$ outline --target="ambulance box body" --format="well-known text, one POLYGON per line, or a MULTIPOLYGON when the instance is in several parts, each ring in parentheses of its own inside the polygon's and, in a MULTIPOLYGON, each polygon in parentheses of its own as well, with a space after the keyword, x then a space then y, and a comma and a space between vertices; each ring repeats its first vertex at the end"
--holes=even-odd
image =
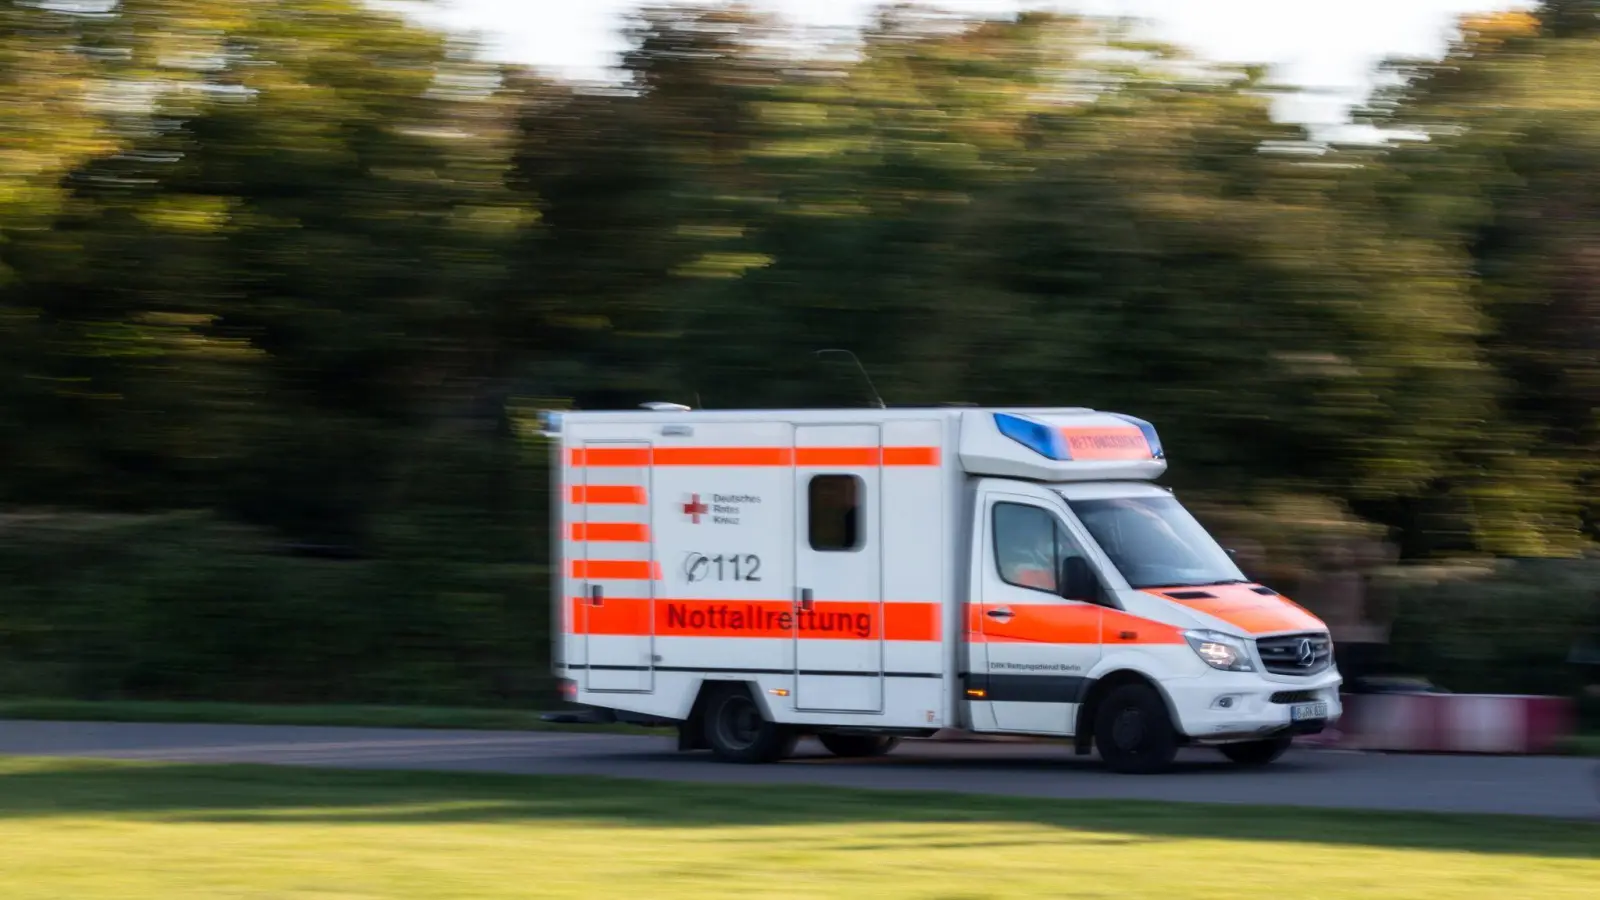
POLYGON ((1124 771, 1159 771, 1180 745, 1211 744, 1242 763, 1275 759, 1294 734, 1315 732, 1339 717, 1338 674, 1326 625, 1275 591, 1251 582, 1158 479, 1167 464, 1155 427, 1132 417, 1080 408, 704 411, 680 409, 563 414, 557 443, 554 664, 573 701, 637 720, 678 723, 684 748, 708 747, 729 761, 774 761, 808 733, 842 756, 883 753, 899 738, 949 730, 1072 738, 1124 771))

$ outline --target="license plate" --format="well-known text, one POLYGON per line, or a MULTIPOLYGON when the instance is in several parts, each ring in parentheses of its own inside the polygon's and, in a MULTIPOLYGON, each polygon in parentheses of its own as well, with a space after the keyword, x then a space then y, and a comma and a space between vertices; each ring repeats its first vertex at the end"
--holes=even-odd
POLYGON ((1291 708, 1291 721, 1303 721, 1328 718, 1328 704, 1323 702, 1295 704, 1291 708))

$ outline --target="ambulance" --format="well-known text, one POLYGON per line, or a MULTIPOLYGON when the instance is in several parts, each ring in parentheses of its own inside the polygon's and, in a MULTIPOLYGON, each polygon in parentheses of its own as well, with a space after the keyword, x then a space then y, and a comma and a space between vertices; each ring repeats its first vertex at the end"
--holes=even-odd
POLYGON ((1182 747, 1213 747, 1238 764, 1261 765, 1279 758, 1296 735, 1317 733, 1340 717, 1339 674, 1327 625, 1283 595, 1250 579, 1159 479, 1168 463, 1156 428, 1136 417, 1081 408, 973 408, 729 411, 654 404, 638 410, 567 412, 556 431, 553 661, 567 699, 621 720, 675 726, 681 751, 707 750, 728 763, 767 763, 788 758, 805 735, 841 757, 881 756, 902 740, 949 732, 1060 738, 1119 773, 1164 771, 1182 747))

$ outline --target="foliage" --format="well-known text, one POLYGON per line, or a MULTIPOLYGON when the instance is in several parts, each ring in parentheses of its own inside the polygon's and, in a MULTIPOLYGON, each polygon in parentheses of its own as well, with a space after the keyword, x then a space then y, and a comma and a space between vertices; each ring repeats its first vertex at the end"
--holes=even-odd
POLYGON ((1467 19, 1448 59, 1436 64, 1393 66, 1403 80, 1376 102, 1368 117, 1387 126, 1423 133, 1429 140, 1402 146, 1386 156, 1380 186, 1392 216, 1409 230, 1444 229, 1472 258, 1471 302, 1489 323, 1480 341, 1485 362, 1500 381, 1495 417, 1484 422, 1480 439, 1461 446, 1451 486, 1461 503, 1493 522, 1482 530, 1477 543, 1490 552, 1541 556, 1551 550, 1554 522, 1578 523, 1590 539, 1599 535, 1595 497, 1600 453, 1600 273, 1594 253, 1596 212, 1600 210, 1600 157, 1593 147, 1600 121, 1600 67, 1595 64, 1600 45, 1595 6, 1585 0, 1547 2, 1537 18, 1520 12, 1467 19))
MULTIPOLYGON (((548 704, 554 695, 548 664, 547 569, 540 563, 516 562, 535 555, 529 540, 545 536, 543 482, 490 499, 506 482, 473 458, 465 474, 444 464, 420 476, 405 514, 383 518, 372 553, 365 559, 311 559, 259 529, 230 525, 209 514, 186 512, 140 517, 62 515, 16 516, 0 521, 0 639, 0 695, 187 699, 279 703, 335 702, 477 706, 548 704), (442 490, 477 502, 471 514, 429 499, 442 490)), ((515 478, 544 471, 536 459, 511 468, 515 478)))
POLYGON ((1156 421, 1173 453, 1172 481, 1218 526, 1264 545, 1286 579, 1327 535, 1379 533, 1412 562, 1460 555, 1574 557, 1600 538, 1600 331, 1595 222, 1600 220, 1600 29, 1583 1, 1465 20, 1446 60, 1403 63, 1364 116, 1430 138, 1380 147, 1322 147, 1274 117, 1261 68, 1207 64, 1093 18, 1042 14, 974 21, 903 5, 884 8, 852 56, 799 52, 783 24, 734 4, 646 8, 631 22, 620 87, 583 86, 481 61, 472 45, 352 0, 3 2, 0 20, 0 510, 54 509, 64 517, 1 531, 0 636, 8 666, 70 693, 313 699, 335 680, 348 699, 444 702, 519 694, 534 677, 547 499, 516 419, 527 405, 625 406, 661 398, 719 407, 861 403, 860 380, 812 355, 823 347, 855 350, 890 403, 1063 403, 1118 409, 1156 421), (263 554, 280 543, 358 558, 337 563, 263 554))
POLYGON ((1443 573, 1428 577, 1416 572, 1388 582, 1382 589, 1393 608, 1392 663, 1402 671, 1426 673, 1437 685, 1461 693, 1532 693, 1575 696, 1594 678, 1569 661, 1580 638, 1600 635, 1600 556, 1578 561, 1524 560, 1500 562, 1488 571, 1443 573))

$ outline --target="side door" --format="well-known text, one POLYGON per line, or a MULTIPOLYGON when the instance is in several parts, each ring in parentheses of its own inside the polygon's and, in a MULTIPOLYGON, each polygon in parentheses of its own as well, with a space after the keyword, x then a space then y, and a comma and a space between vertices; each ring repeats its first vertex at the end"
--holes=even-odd
POLYGON ((881 429, 875 424, 795 426, 795 563, 796 605, 794 621, 795 708, 808 711, 878 713, 884 708, 881 510, 881 429))
POLYGON ((976 503, 981 547, 974 560, 980 567, 970 616, 971 666, 967 688, 968 701, 987 705, 972 711, 974 723, 993 722, 996 731, 1069 735, 1091 670, 1100 659, 1101 606, 1089 600, 1063 598, 1057 584, 1071 557, 1089 562, 1081 545, 1071 534, 1062 511, 1041 489, 1041 495, 995 490, 982 492, 976 503))

